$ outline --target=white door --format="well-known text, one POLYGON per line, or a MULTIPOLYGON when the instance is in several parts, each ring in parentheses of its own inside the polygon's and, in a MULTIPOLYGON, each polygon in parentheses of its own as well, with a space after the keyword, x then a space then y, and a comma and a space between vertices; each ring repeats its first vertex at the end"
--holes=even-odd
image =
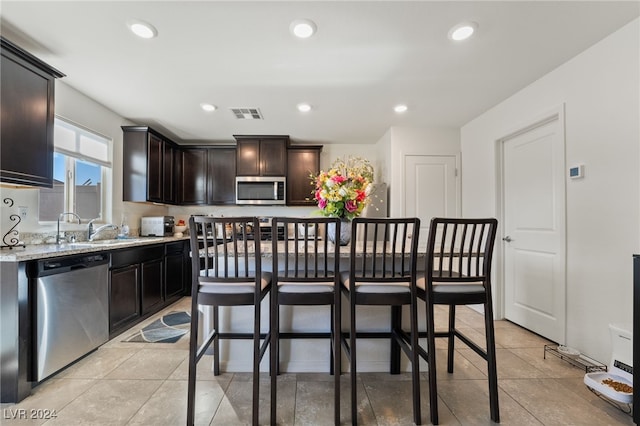
POLYGON ((565 224, 564 131, 559 112, 544 120, 502 140, 503 169, 502 184, 503 220, 504 288, 505 318, 558 343, 565 343, 566 316, 565 247, 565 224))
POLYGON ((404 212, 407 217, 417 217, 421 220, 420 239, 420 247, 426 247, 429 224, 432 217, 457 217, 456 190, 456 156, 406 155, 404 163, 405 201, 405 207, 404 212))

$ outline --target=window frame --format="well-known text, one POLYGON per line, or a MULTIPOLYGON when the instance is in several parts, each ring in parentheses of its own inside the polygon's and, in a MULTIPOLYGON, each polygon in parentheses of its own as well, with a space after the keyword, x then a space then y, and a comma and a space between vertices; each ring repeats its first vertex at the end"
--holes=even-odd
MULTIPOLYGON (((55 114, 54 126, 61 126, 74 132, 76 151, 56 146, 54 137, 54 152, 64 155, 65 161, 65 167, 63 212, 76 212, 75 176, 77 171, 77 162, 82 161, 90 163, 100 167, 101 190, 99 195, 100 199, 100 211, 96 221, 105 222, 110 220, 111 203, 107 195, 112 193, 113 181, 113 139, 61 116, 55 114), (106 145, 106 160, 82 152, 82 144, 80 140, 83 136, 106 145)), ((56 220, 40 220, 40 211, 38 211, 38 223, 43 224, 48 224, 56 222, 56 220)), ((68 214, 61 221, 72 223, 77 219, 68 214)), ((90 220, 95 218, 81 218, 85 220, 90 220)), ((40 208, 40 196, 39 198, 39 210, 40 208)))

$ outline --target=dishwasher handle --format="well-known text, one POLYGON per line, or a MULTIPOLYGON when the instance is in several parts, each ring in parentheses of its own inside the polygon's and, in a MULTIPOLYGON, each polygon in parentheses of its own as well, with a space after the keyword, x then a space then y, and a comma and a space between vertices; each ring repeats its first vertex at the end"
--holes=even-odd
POLYGON ((69 270, 75 270, 84 269, 90 267, 89 265, 83 264, 76 264, 78 265, 73 265, 69 267, 69 270))
POLYGON ((91 253, 93 254, 88 254, 72 256, 68 256, 52 259, 46 259, 38 261, 36 267, 31 276, 35 278, 51 275, 59 274, 76 270, 84 269, 98 266, 108 264, 110 258, 108 253, 91 253))

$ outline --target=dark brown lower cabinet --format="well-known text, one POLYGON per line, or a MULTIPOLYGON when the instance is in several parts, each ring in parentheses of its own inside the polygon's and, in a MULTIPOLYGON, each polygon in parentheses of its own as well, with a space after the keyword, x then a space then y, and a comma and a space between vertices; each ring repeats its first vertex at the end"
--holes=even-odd
MULTIPOLYGON (((112 336, 125 330, 141 320, 158 311, 165 306, 167 302, 176 300, 184 291, 184 276, 179 284, 171 284, 175 286, 181 285, 182 291, 177 288, 173 289, 172 300, 166 299, 165 260, 165 246, 173 243, 167 243, 115 250, 111 252, 110 289, 110 303, 109 308, 110 328, 110 335, 112 336)), ((180 265, 177 258, 170 260, 171 268, 185 270, 184 257, 180 265)), ((181 241, 176 243, 183 245, 185 243, 181 241)), ((184 248, 181 255, 184 256, 184 248)))
POLYGON ((165 273, 164 299, 167 303, 176 298, 185 294, 185 285, 188 279, 187 275, 189 258, 185 257, 188 253, 188 241, 182 241, 178 242, 165 244, 165 257, 164 261, 165 273))
POLYGON ((163 289, 163 263, 162 259, 155 259, 157 260, 146 261, 141 264, 141 291, 142 315, 153 312, 161 306, 164 300, 163 289))
POLYGON ((136 263, 125 267, 115 268, 111 269, 110 286, 109 315, 110 322, 109 327, 110 333, 119 330, 129 323, 136 320, 140 315, 140 299, 138 287, 139 275, 139 267, 136 263))

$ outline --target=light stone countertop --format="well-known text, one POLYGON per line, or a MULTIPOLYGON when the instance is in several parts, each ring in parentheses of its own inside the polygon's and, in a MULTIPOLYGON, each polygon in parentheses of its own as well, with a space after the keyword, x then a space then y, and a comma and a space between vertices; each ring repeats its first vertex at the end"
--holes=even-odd
POLYGON ((188 240, 188 236, 178 238, 176 237, 141 237, 122 239, 99 240, 91 242, 83 241, 83 242, 55 244, 32 244, 25 247, 3 248, 0 252, 0 262, 18 262, 78 254, 108 251, 154 244, 165 243, 176 241, 188 240))

